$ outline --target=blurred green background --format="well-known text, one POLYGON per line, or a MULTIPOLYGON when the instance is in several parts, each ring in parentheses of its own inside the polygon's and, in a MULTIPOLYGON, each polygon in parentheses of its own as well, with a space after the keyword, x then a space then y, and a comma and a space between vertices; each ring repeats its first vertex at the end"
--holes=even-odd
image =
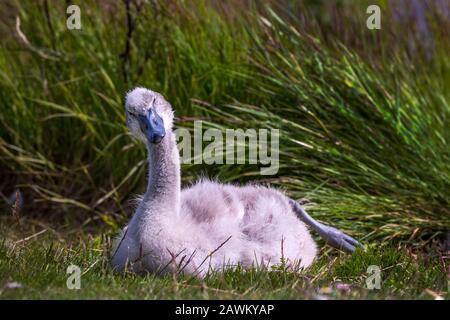
POLYGON ((100 226, 115 230, 126 222, 132 212, 133 194, 144 192, 146 169, 144 147, 129 137, 125 124, 123 106, 125 92, 136 86, 144 86, 162 93, 175 109, 177 126, 192 129, 194 119, 204 120, 207 128, 280 128, 280 170, 276 176, 261 176, 255 165, 182 165, 183 183, 193 182, 201 174, 227 182, 260 181, 283 189, 292 197, 305 200, 314 217, 343 229, 364 241, 393 239, 419 246, 445 234, 450 225, 450 129, 450 63, 449 54, 450 4, 446 1, 173 1, 2 1, 0 15, 0 189, 3 209, 0 214, 7 216, 17 190, 22 193, 21 215, 56 224, 82 224, 86 230, 95 230, 100 226), (82 30, 68 30, 66 8, 71 3, 80 5, 82 30), (381 9, 381 30, 369 30, 366 26, 368 4, 378 4, 381 9))

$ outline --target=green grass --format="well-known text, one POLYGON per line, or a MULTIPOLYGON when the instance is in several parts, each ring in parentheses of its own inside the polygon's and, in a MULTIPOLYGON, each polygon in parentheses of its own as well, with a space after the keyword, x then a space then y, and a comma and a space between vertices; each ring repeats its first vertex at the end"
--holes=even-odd
POLYGON ((351 256, 344 254, 340 255, 334 250, 324 249, 319 258, 310 270, 292 274, 280 268, 273 271, 250 270, 245 272, 238 269, 214 274, 203 280, 195 279, 188 276, 159 276, 155 275, 137 276, 132 274, 118 275, 112 272, 109 264, 110 246, 110 237, 106 235, 90 237, 80 234, 72 237, 69 243, 64 238, 58 240, 48 232, 33 239, 17 243, 10 238, 0 244, 0 299, 194 299, 388 299, 434 299, 436 295, 450 299, 443 257, 436 248, 426 253, 414 255, 404 248, 399 249, 391 245, 373 246, 356 252, 351 256), (366 285, 367 269, 370 265, 377 265, 382 269, 381 290, 369 290, 366 285), (67 267, 72 264, 79 266, 82 274, 80 290, 69 290, 65 284, 68 278, 67 267), (17 282, 21 284, 22 288, 8 288, 7 283, 17 282), (338 289, 341 284, 349 285, 349 289, 338 289))
MULTIPOLYGON (((0 11, 0 211, 10 215, 7 199, 17 188, 24 193, 24 205, 20 213, 29 221, 74 230, 83 225, 83 234, 71 245, 54 242, 58 252, 53 263, 45 260, 57 253, 38 246, 2 250, 2 281, 24 281, 31 290, 3 291, 1 296, 56 297, 58 293, 81 297, 111 295, 166 297, 232 295, 233 289, 247 297, 305 297, 314 293, 307 283, 319 275, 311 284, 314 288, 330 284, 339 277, 351 277, 354 284, 361 287, 361 268, 378 257, 386 268, 405 262, 410 270, 392 267, 392 281, 383 293, 354 289, 355 297, 427 297, 426 288, 443 293, 445 275, 436 259, 428 259, 426 248, 440 241, 450 226, 450 129, 450 41, 445 32, 450 26, 438 5, 430 5, 425 18, 429 31, 421 31, 416 17, 396 18, 392 2, 374 1, 382 7, 382 31, 365 29, 367 1, 241 2, 213 5, 208 1, 152 1, 140 7, 133 0, 129 12, 134 27, 129 38, 126 9, 122 2, 80 1, 83 30, 67 31, 64 1, 27 2, 7 0, 0 11), (216 177, 221 181, 242 183, 256 181, 284 189, 292 198, 308 200, 307 208, 315 218, 342 229, 369 246, 368 252, 335 260, 332 252, 323 254, 313 271, 299 278, 299 286, 291 288, 298 278, 284 273, 262 273, 246 280, 249 274, 235 273, 214 277, 206 282, 205 289, 186 287, 183 280, 112 276, 108 271, 101 234, 112 234, 127 222, 133 210, 130 200, 144 189, 146 168, 144 147, 129 137, 124 119, 123 102, 126 91, 139 85, 161 92, 172 104, 176 112, 176 126, 192 129, 192 120, 203 119, 207 128, 280 128, 280 170, 276 176, 261 176, 256 165, 182 165, 183 183, 190 183, 201 174, 216 177), (92 289, 75 293, 64 289, 64 263, 77 257, 84 268, 101 259, 86 275, 86 284, 92 289), (31 263, 24 264, 9 258, 16 253, 31 263), (37 270, 45 265, 50 275, 37 275, 37 270), (410 253, 411 248, 420 250, 417 261, 410 253), (15 16, 20 17, 20 31, 16 26, 15 16), (333 272, 321 275, 329 267, 333 272), (397 254, 396 247, 405 248, 397 254)), ((408 5, 400 10, 413 10, 408 5)))

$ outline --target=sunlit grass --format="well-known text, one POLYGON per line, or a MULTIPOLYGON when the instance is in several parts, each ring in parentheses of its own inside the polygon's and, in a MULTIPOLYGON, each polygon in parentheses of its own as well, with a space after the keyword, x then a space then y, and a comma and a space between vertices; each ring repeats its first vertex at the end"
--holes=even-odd
POLYGON ((434 249, 427 253, 414 254, 404 248, 399 249, 390 245, 374 246, 358 251, 351 256, 327 249, 322 251, 320 256, 311 269, 295 273, 288 272, 282 268, 271 271, 235 269, 212 274, 202 281, 187 275, 172 276, 168 275, 163 276, 150 274, 145 276, 130 274, 121 275, 113 273, 109 264, 110 248, 110 235, 87 237, 80 233, 74 234, 69 238, 57 238, 53 235, 54 229, 26 241, 6 236, 11 233, 2 231, 3 239, 0 245, 0 299, 181 299, 363 299, 400 298, 433 299, 437 297, 448 298, 445 270, 439 251, 434 249), (66 272, 69 265, 75 265, 81 268, 81 287, 78 291, 68 289, 67 280, 71 274, 66 272), (367 268, 373 264, 381 269, 381 289, 369 290, 366 281, 370 275, 367 268))

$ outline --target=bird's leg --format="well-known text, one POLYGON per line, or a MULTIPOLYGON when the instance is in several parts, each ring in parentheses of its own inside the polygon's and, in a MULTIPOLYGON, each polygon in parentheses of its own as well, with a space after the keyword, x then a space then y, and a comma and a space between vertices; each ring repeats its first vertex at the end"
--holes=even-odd
POLYGON ((293 208, 297 215, 301 220, 312 228, 330 245, 336 248, 352 253, 356 248, 361 245, 358 241, 339 230, 335 228, 321 223, 312 218, 300 205, 299 203, 291 199, 290 202, 293 208))

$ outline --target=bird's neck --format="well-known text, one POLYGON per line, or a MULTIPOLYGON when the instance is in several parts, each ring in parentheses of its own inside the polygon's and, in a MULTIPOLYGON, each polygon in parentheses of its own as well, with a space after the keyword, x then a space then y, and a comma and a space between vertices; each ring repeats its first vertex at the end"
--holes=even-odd
POLYGON ((180 166, 179 153, 177 147, 174 133, 168 130, 167 134, 159 144, 147 144, 149 167, 149 174, 147 190, 144 196, 143 202, 146 207, 142 212, 155 218, 159 216, 169 217, 178 214, 180 207, 180 166))

